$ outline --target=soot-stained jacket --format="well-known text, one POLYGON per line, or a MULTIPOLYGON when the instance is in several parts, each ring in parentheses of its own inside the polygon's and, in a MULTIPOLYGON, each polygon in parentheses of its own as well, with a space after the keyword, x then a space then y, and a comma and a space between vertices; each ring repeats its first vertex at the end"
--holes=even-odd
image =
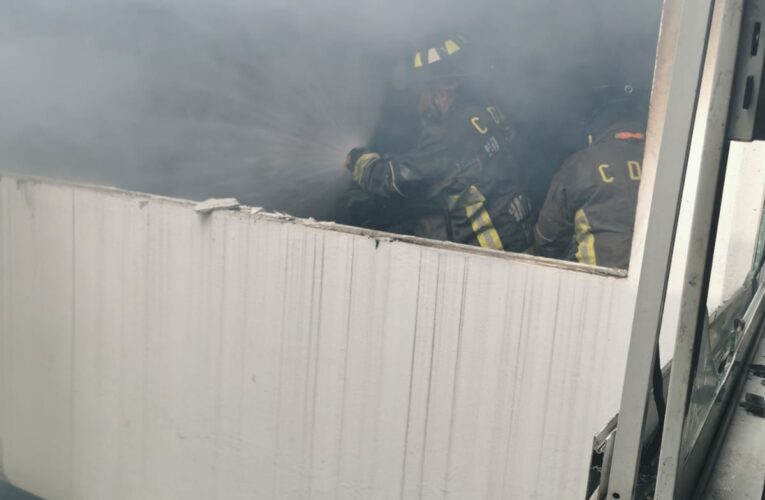
POLYGON ((539 216, 534 233, 537 254, 545 256, 578 261, 586 264, 620 268, 628 268, 639 185, 642 173, 642 161, 644 145, 644 126, 628 122, 616 124, 594 141, 592 145, 569 158, 554 177, 539 216))
POLYGON ((474 104, 459 96, 445 116, 426 120, 418 144, 409 152, 399 155, 372 152, 362 155, 353 166, 353 180, 369 195, 398 203, 412 216, 413 234, 423 237, 476 245, 497 250, 526 251, 532 244, 530 221, 530 207, 520 177, 514 133, 498 106, 474 104))

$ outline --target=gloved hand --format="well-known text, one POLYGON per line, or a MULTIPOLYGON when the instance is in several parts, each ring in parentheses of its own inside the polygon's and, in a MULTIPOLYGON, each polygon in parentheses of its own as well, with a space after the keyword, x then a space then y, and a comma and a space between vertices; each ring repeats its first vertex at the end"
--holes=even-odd
POLYGON ((359 158, 363 155, 372 151, 365 147, 356 147, 351 150, 346 157, 345 166, 349 171, 353 172, 354 167, 359 158))

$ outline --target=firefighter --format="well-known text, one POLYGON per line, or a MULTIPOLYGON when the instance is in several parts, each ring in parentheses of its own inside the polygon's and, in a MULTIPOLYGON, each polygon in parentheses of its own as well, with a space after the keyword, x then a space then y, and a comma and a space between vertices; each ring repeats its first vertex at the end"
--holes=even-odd
POLYGON ((589 122, 589 146, 570 157, 554 176, 534 230, 536 253, 543 256, 577 261, 585 264, 627 269, 629 262, 637 199, 642 171, 642 162, 645 137, 645 116, 647 112, 647 95, 628 85, 599 87, 593 94, 593 112, 589 122))
POLYGON ((442 37, 411 56, 411 73, 420 87, 419 112, 422 122, 421 135, 415 146, 407 152, 397 155, 357 147, 347 155, 346 166, 352 173, 353 180, 368 196, 403 207, 410 222, 411 234, 427 238, 476 245, 489 249, 522 252, 530 249, 533 241, 529 202, 520 178, 514 132, 499 107, 468 92, 468 82, 476 73, 468 68, 468 45, 463 36, 442 37))

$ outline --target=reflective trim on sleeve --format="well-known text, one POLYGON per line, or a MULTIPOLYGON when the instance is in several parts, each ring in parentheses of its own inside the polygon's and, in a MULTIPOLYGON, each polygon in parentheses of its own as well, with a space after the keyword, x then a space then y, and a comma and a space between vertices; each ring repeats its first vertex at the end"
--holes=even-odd
POLYGON ((575 237, 578 244, 578 249, 576 253, 577 260, 581 263, 592 265, 597 265, 597 261, 595 249, 595 238, 592 233, 592 229, 588 219, 583 209, 579 209, 576 213, 574 222, 575 228, 575 237))
POLYGON ((449 210, 453 210, 471 205, 479 204, 483 204, 486 200, 482 194, 475 186, 471 185, 471 187, 460 194, 449 196, 446 201, 446 205, 449 210))
POLYGON ((379 159, 380 159, 380 155, 376 153, 366 153, 358 158, 354 166, 353 171, 353 181, 360 185, 363 179, 365 170, 369 167, 370 164, 379 159))
POLYGON ((388 161, 388 164, 390 172, 391 180, 391 184, 393 188, 400 196, 405 197, 401 190, 399 188, 396 183, 396 176, 394 167, 392 161, 388 161))

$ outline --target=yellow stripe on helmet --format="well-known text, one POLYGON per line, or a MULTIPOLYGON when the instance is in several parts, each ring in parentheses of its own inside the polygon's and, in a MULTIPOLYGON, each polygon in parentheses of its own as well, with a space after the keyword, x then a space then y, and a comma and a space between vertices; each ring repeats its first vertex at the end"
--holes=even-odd
POLYGON ((444 44, 444 48, 446 49, 447 55, 451 55, 461 50, 461 47, 454 41, 450 39, 451 40, 447 40, 444 44))
POLYGON ((438 48, 430 48, 428 51, 428 64, 432 64, 441 60, 441 58, 438 52, 438 48))
POLYGON ((420 52, 417 52, 414 57, 414 68, 419 68, 423 66, 422 55, 420 52))

